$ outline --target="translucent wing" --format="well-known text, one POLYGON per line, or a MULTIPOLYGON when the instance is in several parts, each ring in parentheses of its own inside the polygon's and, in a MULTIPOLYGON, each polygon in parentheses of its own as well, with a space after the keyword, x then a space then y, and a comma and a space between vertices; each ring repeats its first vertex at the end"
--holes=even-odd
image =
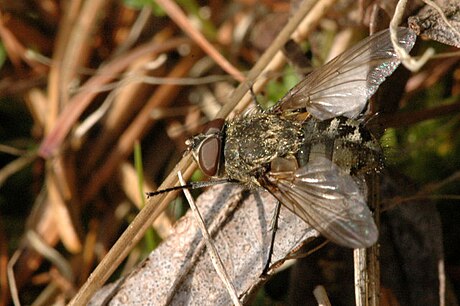
POLYGON ((323 157, 319 157, 309 162, 306 166, 295 171, 293 175, 271 174, 266 176, 263 186, 268 190, 285 206, 316 229, 323 235, 332 241, 340 245, 353 248, 369 247, 377 241, 378 231, 363 195, 360 191, 358 186, 349 174, 341 172, 339 168, 329 160, 323 157))
MULTIPOLYGON (((292 89, 274 106, 273 111, 292 111, 305 109, 315 117, 319 119, 324 120, 343 115, 349 118, 356 118, 363 110, 368 100, 375 92, 387 76, 391 75, 400 63, 391 43, 389 30, 384 30, 365 39, 310 74, 292 89)), ((416 37, 414 32, 406 28, 398 28, 397 34, 400 46, 409 52, 415 43, 416 37)))

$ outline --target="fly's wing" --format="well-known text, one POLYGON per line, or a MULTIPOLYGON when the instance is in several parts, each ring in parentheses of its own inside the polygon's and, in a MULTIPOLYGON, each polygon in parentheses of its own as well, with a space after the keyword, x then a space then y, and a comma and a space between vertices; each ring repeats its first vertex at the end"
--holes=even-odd
MULTIPOLYGON (((325 120, 341 115, 351 118, 356 118, 362 111, 366 105, 367 101, 375 92, 387 76, 391 75, 400 63, 391 43, 389 30, 385 30, 368 37, 321 67, 312 72, 292 89, 274 106, 273 111, 293 111, 306 110, 318 119, 325 120)), ((397 33, 399 43, 408 53, 412 48, 416 39, 415 33, 407 28, 398 28, 397 33)))
POLYGON ((366 202, 358 186, 350 175, 342 172, 339 167, 326 158, 318 157, 289 176, 272 173, 267 175, 263 186, 268 190, 286 207, 316 229, 323 235, 332 241, 342 246, 354 248, 362 248, 371 246, 377 241, 378 231, 366 202))

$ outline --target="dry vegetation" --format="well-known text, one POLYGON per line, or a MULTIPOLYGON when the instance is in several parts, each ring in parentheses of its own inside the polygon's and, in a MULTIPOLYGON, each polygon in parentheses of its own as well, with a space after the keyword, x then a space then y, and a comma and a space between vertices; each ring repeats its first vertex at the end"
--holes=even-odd
MULTIPOLYGON (((252 102, 249 87, 264 94, 260 101, 276 101, 293 85, 306 58, 316 67, 368 34, 388 27, 397 1, 303 1, 318 5, 289 10, 298 3, 279 0, 251 1, 247 0, 198 2, 165 0, 85 1, 4 1, 0 2, 0 260, 0 305, 11 305, 16 298, 23 304, 45 305, 69 302, 85 283, 85 292, 80 296, 84 302, 116 271, 113 280, 130 270, 165 238, 184 207, 180 199, 169 205, 178 193, 165 194, 147 201, 143 192, 176 185, 179 168, 189 179, 196 168, 189 156, 182 158, 186 139, 199 131, 202 124, 217 116, 228 116, 232 110, 240 111, 252 102), (288 60, 278 52, 291 35, 303 47, 300 59, 287 50, 288 60), (110 249, 112 255, 88 283, 89 276, 110 249), (114 244, 130 223, 129 229, 113 249, 114 244), (309 20, 300 23, 307 12, 309 20)), ((460 174, 460 58, 459 53, 460 7, 445 1, 438 1, 452 27, 445 26, 425 4, 411 1, 401 24, 407 26, 408 17, 424 37, 440 41, 420 40, 411 54, 421 54, 429 45, 448 56, 431 59, 420 71, 411 73, 402 67, 383 85, 371 104, 376 116, 370 123, 382 137, 382 144, 386 148, 388 168, 380 191, 384 212, 381 219, 381 305, 432 305, 439 302, 439 276, 446 276, 448 304, 455 305, 460 288, 459 182, 460 174), (426 31, 418 25, 429 19, 435 30, 426 31), (440 259, 444 259, 444 271, 438 269, 440 259)), ((309 300, 315 285, 324 284, 335 305, 350 305, 354 298, 353 280, 344 276, 352 272, 351 251, 329 245, 289 271, 278 274, 257 296, 244 300, 263 305, 280 298, 285 304, 309 300), (298 292, 307 292, 309 297, 299 297, 298 292)), ((193 179, 204 179, 198 172, 193 179)))

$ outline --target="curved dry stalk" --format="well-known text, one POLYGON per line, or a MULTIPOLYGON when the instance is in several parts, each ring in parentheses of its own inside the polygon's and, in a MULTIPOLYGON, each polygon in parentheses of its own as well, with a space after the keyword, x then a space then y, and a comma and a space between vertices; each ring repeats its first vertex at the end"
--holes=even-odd
POLYGON ((410 56, 407 51, 403 48, 399 46, 397 36, 397 28, 401 22, 405 8, 408 0, 400 0, 397 4, 394 15, 390 23, 391 41, 392 39, 393 46, 400 59, 402 64, 408 69, 413 72, 418 71, 421 67, 425 65, 426 63, 435 53, 433 48, 428 48, 421 57, 420 59, 416 59, 410 56))

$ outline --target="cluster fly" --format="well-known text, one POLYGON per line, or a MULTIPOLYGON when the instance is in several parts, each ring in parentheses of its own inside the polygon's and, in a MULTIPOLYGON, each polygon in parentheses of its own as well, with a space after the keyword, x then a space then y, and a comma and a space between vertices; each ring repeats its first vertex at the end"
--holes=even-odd
MULTIPOLYGON (((362 248, 372 246, 378 238, 378 231, 366 202, 366 188, 364 174, 381 166, 381 150, 378 142, 365 127, 362 115, 366 108, 367 102, 387 76, 391 75, 400 63, 391 43, 389 30, 385 30, 367 38, 308 75, 271 108, 247 113, 228 121, 217 119, 211 121, 202 133, 190 139, 187 143, 202 171, 210 177, 220 177, 232 182, 238 182, 251 189, 263 187, 274 196, 286 207, 336 244, 352 248, 362 248)), ((397 28, 398 43, 408 52, 412 49, 416 39, 415 33, 406 28, 397 28)))

